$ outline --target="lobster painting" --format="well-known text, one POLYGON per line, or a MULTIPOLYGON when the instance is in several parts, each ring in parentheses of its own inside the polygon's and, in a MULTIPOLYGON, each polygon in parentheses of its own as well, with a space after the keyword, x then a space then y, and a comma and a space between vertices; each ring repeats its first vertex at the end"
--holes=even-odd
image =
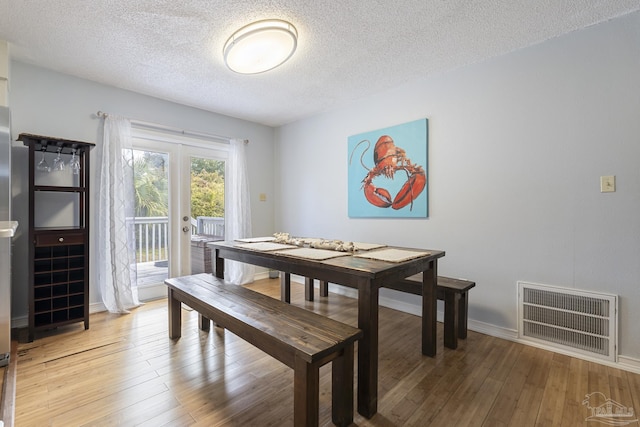
MULTIPOLYGON (((407 156, 405 151, 395 145, 393 139, 387 135, 383 135, 377 141, 374 148, 374 167, 370 169, 362 182, 362 186, 366 198, 372 205, 383 208, 390 207, 397 210, 409 205, 412 210, 413 202, 424 189, 426 184, 426 175, 424 169, 419 165, 413 164, 407 156), (406 173, 407 179, 400 190, 393 199, 387 189, 377 187, 372 183, 375 177, 382 175, 393 180, 397 171, 402 171, 406 173)), ((362 154, 360 160, 364 168, 368 169, 362 160, 369 148, 368 146, 362 154)), ((356 147, 364 142, 371 143, 367 140, 363 140, 356 147)))
POLYGON ((414 121, 348 137, 348 181, 349 195, 348 204, 350 217, 410 217, 419 218, 428 216, 427 178, 426 170, 428 141, 428 121, 424 119, 414 121))

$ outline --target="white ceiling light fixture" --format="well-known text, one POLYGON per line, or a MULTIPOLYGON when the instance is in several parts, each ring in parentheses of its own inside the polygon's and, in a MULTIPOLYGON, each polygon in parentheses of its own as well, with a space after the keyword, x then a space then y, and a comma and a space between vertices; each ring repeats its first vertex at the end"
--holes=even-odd
POLYGON ((225 63, 232 71, 243 74, 255 74, 265 72, 275 68, 287 61, 295 52, 297 45, 297 29, 290 23, 282 20, 270 19, 252 23, 236 31, 225 43, 223 51, 225 63))

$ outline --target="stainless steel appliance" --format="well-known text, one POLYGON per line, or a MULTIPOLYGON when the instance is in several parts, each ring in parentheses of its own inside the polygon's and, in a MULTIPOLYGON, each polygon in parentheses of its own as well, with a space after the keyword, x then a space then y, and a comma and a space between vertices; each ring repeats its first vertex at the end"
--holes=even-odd
POLYGON ((10 121, 10 110, 6 107, 0 105, 0 366, 8 365, 11 342, 11 241, 18 223, 11 221, 11 144, 10 121))

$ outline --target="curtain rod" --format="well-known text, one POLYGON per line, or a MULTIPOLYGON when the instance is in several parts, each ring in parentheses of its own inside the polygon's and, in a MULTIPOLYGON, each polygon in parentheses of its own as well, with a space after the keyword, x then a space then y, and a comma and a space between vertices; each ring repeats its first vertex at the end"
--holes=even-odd
MULTIPOLYGON (((175 133, 187 136, 191 136, 209 139, 216 139, 224 142, 229 143, 232 138, 226 136, 190 131, 178 128, 134 119, 129 119, 134 126, 146 128, 152 130, 157 130, 175 133)), ((95 115, 99 118, 104 118, 110 114, 99 110, 95 115)), ((243 140, 247 143, 248 143, 248 140, 243 140)))

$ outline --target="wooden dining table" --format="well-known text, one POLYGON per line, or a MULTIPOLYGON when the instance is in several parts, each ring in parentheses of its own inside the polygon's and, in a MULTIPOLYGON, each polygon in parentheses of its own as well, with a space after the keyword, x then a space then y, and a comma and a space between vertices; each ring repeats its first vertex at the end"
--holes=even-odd
MULTIPOLYGON (((422 311, 422 354, 429 356, 436 356, 436 322, 437 302, 436 283, 438 259, 445 255, 444 251, 439 250, 390 247, 386 246, 366 251, 359 251, 326 259, 312 259, 286 255, 288 251, 258 250, 252 249, 245 243, 234 241, 217 241, 209 243, 214 273, 218 277, 224 279, 224 270, 225 260, 238 261, 282 272, 281 277, 292 274, 337 284, 356 289, 358 293, 358 328, 362 330, 364 336, 358 341, 357 379, 357 408, 359 413, 368 419, 377 413, 378 389, 378 327, 379 289, 412 275, 423 272, 422 311), (411 259, 391 261, 362 257, 358 255, 370 255, 377 251, 395 249, 415 254, 411 259)), ((288 281, 281 278, 282 299, 289 292, 285 288, 288 281)))

